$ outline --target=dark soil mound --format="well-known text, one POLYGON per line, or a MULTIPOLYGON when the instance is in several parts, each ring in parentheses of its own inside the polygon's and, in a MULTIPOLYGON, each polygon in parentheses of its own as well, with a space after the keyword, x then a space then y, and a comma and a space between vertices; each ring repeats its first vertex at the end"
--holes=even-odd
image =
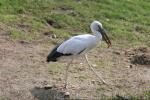
POLYGON ((130 62, 133 64, 146 65, 150 65, 150 51, 148 47, 137 47, 139 48, 131 49, 127 50, 125 53, 126 56, 129 57, 130 62))
POLYGON ((146 54, 136 54, 138 55, 134 55, 131 59, 131 63, 135 64, 146 65, 150 65, 150 55, 146 54))

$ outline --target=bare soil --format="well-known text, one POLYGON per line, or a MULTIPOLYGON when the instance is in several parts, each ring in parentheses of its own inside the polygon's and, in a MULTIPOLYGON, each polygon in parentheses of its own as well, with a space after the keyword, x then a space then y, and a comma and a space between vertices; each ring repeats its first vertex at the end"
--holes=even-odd
MULTIPOLYGON (((88 57, 91 62, 102 77, 108 82, 109 86, 99 83, 96 78, 88 68, 87 64, 85 62, 81 57, 76 59, 69 69, 69 81, 68 90, 70 93, 70 98, 81 99, 95 99, 106 98, 104 97, 110 98, 117 95, 123 96, 136 95, 141 95, 145 92, 150 90, 150 55, 149 57, 150 52, 148 47, 143 47, 147 49, 138 49, 142 47, 127 49, 129 50, 113 47, 109 49, 105 48, 97 48, 89 53, 88 57)), ((60 100, 64 100, 64 91, 58 88, 63 85, 63 79, 65 67, 64 67, 66 63, 46 63, 46 56, 54 46, 45 42, 47 41, 41 42, 29 43, 11 40, 7 31, 0 30, 0 99, 5 100, 54 100, 52 99, 60 100), (48 89, 43 88, 46 86, 52 87, 48 89)))
POLYGON ((150 65, 150 54, 146 47, 141 47, 139 48, 134 50, 134 52, 130 59, 132 61, 130 62, 134 64, 145 65, 150 65))

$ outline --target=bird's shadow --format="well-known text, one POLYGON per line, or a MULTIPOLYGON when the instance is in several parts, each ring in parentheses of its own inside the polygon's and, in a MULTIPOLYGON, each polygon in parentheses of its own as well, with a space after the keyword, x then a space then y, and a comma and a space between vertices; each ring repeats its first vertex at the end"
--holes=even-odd
POLYGON ((34 87, 34 88, 30 90, 31 94, 38 100, 66 100, 67 99, 68 100, 70 98, 65 96, 65 92, 57 89, 58 88, 48 87, 41 87, 43 88, 39 87, 34 87))

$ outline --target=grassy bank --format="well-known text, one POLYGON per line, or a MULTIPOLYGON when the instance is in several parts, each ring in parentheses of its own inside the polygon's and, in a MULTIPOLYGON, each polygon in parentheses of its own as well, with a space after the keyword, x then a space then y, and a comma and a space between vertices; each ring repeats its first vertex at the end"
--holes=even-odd
POLYGON ((60 0, 62 1, 56 0, 0 0, 0 21, 10 27, 9 31, 10 31, 12 38, 17 38, 26 39, 32 41, 36 39, 40 36, 45 32, 49 32, 55 34, 59 37, 67 38, 75 34, 79 34, 83 33, 90 32, 89 25, 93 20, 98 20, 102 22, 112 40, 118 45, 127 45, 125 46, 134 45, 146 45, 150 46, 150 40, 149 42, 150 34, 150 15, 149 11, 150 7, 150 3, 146 0, 143 1, 139 0, 105 0, 107 1, 99 0, 60 0), (24 36, 18 36, 18 34, 22 35, 24 36))

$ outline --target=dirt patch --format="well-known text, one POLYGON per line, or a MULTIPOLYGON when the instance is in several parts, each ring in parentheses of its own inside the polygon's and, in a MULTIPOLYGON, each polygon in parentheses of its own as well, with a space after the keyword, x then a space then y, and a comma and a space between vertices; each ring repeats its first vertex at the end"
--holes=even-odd
POLYGON ((66 93, 63 91, 61 91, 55 87, 50 87, 52 88, 46 87, 41 88, 43 87, 36 87, 32 89, 30 90, 32 91, 30 91, 33 96, 39 100, 68 100, 69 98, 69 94, 68 96, 64 94, 66 93))
POLYGON ((129 57, 130 62, 133 64, 146 65, 150 65, 150 49, 149 51, 148 47, 137 47, 139 48, 131 49, 125 52, 125 55, 129 57))
MULTIPOLYGON (((47 85, 52 85, 54 84, 59 86, 63 85, 64 79, 65 67, 64 67, 66 63, 46 63, 46 56, 54 46, 49 44, 45 44, 48 42, 43 42, 29 43, 25 41, 13 41, 9 39, 11 38, 5 39, 8 36, 2 35, 3 31, 0 35, 0 99, 5 100, 41 100, 54 99, 54 97, 64 99, 63 94, 64 96, 64 91, 59 90, 56 88, 47 89, 43 88, 38 88, 47 85)), ((95 68, 98 73, 105 79, 105 81, 111 84, 109 87, 103 84, 99 84, 96 77, 92 73, 88 68, 87 64, 82 57, 77 58, 74 62, 70 67, 68 75, 68 90, 70 94, 70 99, 94 99, 109 98, 118 94, 121 96, 125 96, 129 94, 132 95, 139 95, 145 91, 149 90, 150 78, 150 71, 149 67, 136 67, 140 65, 132 66, 132 68, 125 67, 131 64, 130 62, 127 62, 128 59, 138 54, 148 54, 149 52, 148 48, 144 49, 135 49, 137 50, 132 49, 126 52, 126 55, 124 55, 124 50, 117 48, 105 49, 107 48, 97 48, 88 54, 89 60, 92 64, 95 64, 95 68)), ((48 36, 52 34, 46 33, 44 35, 48 36)), ((139 66, 145 66, 144 64, 139 66)))
POLYGON ((150 65, 150 55, 148 54, 138 54, 136 55, 135 55, 130 59, 132 64, 136 64, 145 65, 150 65))

